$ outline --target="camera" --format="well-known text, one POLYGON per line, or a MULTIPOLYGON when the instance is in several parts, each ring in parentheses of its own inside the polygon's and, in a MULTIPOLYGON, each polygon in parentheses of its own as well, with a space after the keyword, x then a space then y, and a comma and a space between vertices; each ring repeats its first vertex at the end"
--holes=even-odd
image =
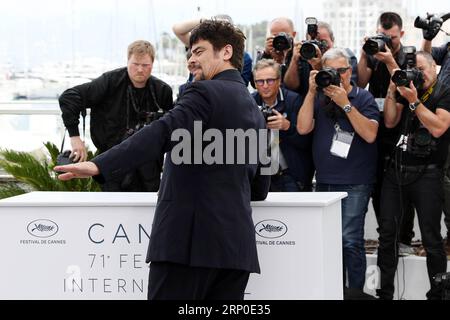
POLYGON ((365 52, 365 53, 369 55, 373 55, 380 52, 386 52, 386 46, 390 47, 392 43, 391 41, 391 37, 386 35, 382 33, 380 33, 375 36, 369 37, 366 41, 362 48, 365 52))
POLYGON ((159 119, 165 115, 166 111, 162 109, 158 109, 158 111, 140 111, 138 114, 138 122, 134 128, 127 128, 127 129, 121 140, 121 141, 125 140, 141 129, 146 125, 150 124, 151 122, 159 119))
POLYGON ((442 289, 442 300, 450 300, 450 272, 446 272, 448 273, 440 273, 436 274, 433 278, 436 285, 440 286, 442 289))
POLYGON ((315 81, 319 89, 322 89, 332 85, 340 86, 341 79, 340 75, 335 69, 329 68, 324 68, 324 69, 318 72, 315 78, 315 81))
POLYGON ((275 115, 272 109, 268 106, 262 106, 264 107, 260 107, 260 109, 264 118, 266 122, 268 122, 268 118, 275 115))
POLYGON ((396 86, 404 86, 409 87, 411 80, 416 88, 421 88, 424 82, 423 74, 420 70, 416 68, 416 48, 413 46, 406 46, 402 49, 405 54, 406 64, 407 66, 405 70, 399 70, 395 71, 391 79, 396 86))
MULTIPOLYGON (((59 166, 66 165, 74 163, 71 157, 70 156, 71 152, 70 150, 66 150, 64 151, 59 153, 56 160, 56 165, 59 166)), ((61 174, 65 172, 56 171, 57 174, 61 174)))
POLYGON ((323 53, 328 49, 328 45, 326 41, 321 40, 317 40, 318 32, 318 28, 317 19, 313 17, 309 17, 304 21, 307 25, 307 32, 311 39, 303 42, 300 50, 300 54, 303 59, 308 60, 317 57, 317 48, 323 53))
POLYGON ((427 14, 427 16, 423 18, 424 17, 417 16, 414 22, 414 27, 419 28, 424 30, 424 38, 431 41, 438 33, 444 21, 443 19, 436 16, 432 14, 427 14))
POLYGON ((429 156, 432 152, 436 150, 436 143, 431 134, 421 123, 420 125, 413 133, 409 134, 407 142, 407 152, 416 157, 425 158, 429 156))
POLYGON ((286 33, 282 32, 278 34, 273 38, 273 47, 276 51, 281 52, 292 48, 293 44, 293 40, 291 36, 286 33))

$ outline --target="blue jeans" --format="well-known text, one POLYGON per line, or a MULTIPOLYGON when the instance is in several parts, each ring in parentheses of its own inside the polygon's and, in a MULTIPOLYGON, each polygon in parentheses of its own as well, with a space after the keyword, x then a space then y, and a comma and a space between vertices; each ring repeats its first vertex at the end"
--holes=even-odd
POLYGON ((357 288, 362 290, 365 282, 366 260, 364 242, 364 228, 365 218, 368 208, 369 199, 373 188, 373 184, 353 185, 341 185, 317 184, 316 191, 321 192, 347 192, 348 197, 342 200, 342 231, 343 253, 343 278, 345 287, 348 276, 348 288, 357 288))

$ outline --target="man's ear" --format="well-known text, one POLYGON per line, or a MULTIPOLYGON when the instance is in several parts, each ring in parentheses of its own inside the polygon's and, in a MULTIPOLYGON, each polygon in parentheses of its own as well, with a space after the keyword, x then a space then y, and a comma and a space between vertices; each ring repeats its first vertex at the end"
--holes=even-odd
POLYGON ((233 48, 232 46, 228 44, 223 49, 223 59, 226 61, 230 61, 233 55, 233 48))

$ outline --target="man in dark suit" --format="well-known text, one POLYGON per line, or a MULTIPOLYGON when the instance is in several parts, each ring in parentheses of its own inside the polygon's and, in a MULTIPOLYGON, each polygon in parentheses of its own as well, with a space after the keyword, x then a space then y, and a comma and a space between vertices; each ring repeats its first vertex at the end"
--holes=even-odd
MULTIPOLYGON (((208 132, 216 134, 215 144, 219 139, 217 135, 224 137, 229 134, 230 129, 236 132, 265 129, 265 121, 256 104, 246 88, 238 70, 242 67, 245 37, 240 30, 225 22, 205 21, 193 30, 190 40, 192 55, 189 61, 194 65, 193 71, 196 81, 189 85, 173 109, 162 118, 145 127, 130 138, 89 162, 74 164, 54 168, 67 173, 59 175, 60 180, 93 176, 98 180, 107 181, 122 175, 145 162, 155 158, 162 152, 173 151, 167 155, 152 230, 147 258, 150 263, 148 299, 243 299, 250 272, 260 272, 257 255, 254 226, 251 215, 250 200, 265 200, 269 187, 270 175, 261 175, 262 161, 251 162, 250 149, 260 141, 247 141, 244 148, 215 149, 213 164, 204 159, 209 146, 202 141, 191 148, 183 149, 181 158, 185 160, 180 163, 180 152, 175 152, 180 144, 176 145, 177 137, 187 134, 194 139, 208 132), (239 162, 240 152, 246 152, 245 162, 239 162), (149 148, 149 139, 153 142, 149 148)), ((267 148, 266 141, 262 140, 262 145, 267 148)))

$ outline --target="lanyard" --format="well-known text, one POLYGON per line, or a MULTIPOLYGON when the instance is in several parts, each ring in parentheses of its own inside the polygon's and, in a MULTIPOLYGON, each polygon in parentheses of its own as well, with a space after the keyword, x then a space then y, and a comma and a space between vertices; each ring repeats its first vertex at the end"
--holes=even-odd
POLYGON ((435 88, 437 81, 421 96, 421 98, 420 99, 423 104, 425 102, 429 99, 435 88))

